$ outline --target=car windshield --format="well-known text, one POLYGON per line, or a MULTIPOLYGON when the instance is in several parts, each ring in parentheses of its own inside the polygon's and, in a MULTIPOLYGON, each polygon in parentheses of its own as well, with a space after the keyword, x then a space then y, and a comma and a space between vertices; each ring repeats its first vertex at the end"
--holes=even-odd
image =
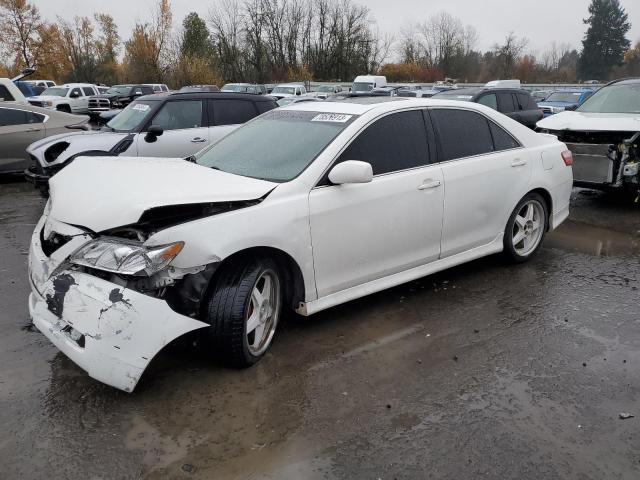
POLYGON ((592 113, 626 113, 633 114, 640 113, 640 83, 620 83, 601 88, 596 92, 580 106, 577 110, 581 112, 592 113))
POLYGON ((353 83, 352 87, 352 91, 355 92, 368 92, 372 90, 373 88, 373 83, 366 83, 356 82, 358 83, 353 83))
POLYGON ((334 91, 332 86, 324 85, 318 87, 317 92, 330 92, 334 91))
POLYGON ((550 102, 559 102, 574 103, 578 103, 583 92, 554 92, 545 99, 545 101, 550 102))
POLYGON ((44 90, 41 95, 47 95, 54 96, 65 97, 67 93, 69 90, 68 88, 58 87, 51 87, 44 90))
POLYGON ((285 94, 289 94, 293 95, 295 92, 295 88, 293 87, 288 87, 276 86, 271 92, 275 94, 280 93, 285 94))
POLYGON ((109 94, 114 94, 125 95, 129 93, 131 87, 125 86, 114 86, 110 88, 109 88, 106 93, 109 94))
POLYGON ((227 84, 223 86, 221 90, 225 92, 246 92, 247 90, 247 86, 245 85, 231 84, 227 84))
POLYGON ((156 102, 152 101, 135 101, 130 104, 120 113, 108 122, 106 126, 112 131, 123 132, 127 132, 131 131, 137 127, 148 118, 153 106, 156 102))
POLYGON ((352 115, 276 109, 268 112, 239 128, 198 155, 195 163, 233 174, 277 182, 287 182, 298 176, 331 142, 340 132, 357 117, 352 115))

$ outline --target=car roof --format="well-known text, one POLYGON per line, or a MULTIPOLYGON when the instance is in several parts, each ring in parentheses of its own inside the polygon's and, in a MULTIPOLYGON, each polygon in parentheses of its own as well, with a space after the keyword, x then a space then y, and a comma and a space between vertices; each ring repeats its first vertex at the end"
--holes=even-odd
POLYGON ((628 78, 624 78, 612 81, 606 85, 617 84, 635 84, 640 83, 640 77, 632 77, 628 78))
POLYGON ((145 95, 139 98, 146 100, 155 100, 159 101, 168 98, 195 98, 228 99, 249 100, 255 102, 275 102, 272 98, 265 96, 250 94, 227 92, 191 91, 193 92, 162 92, 149 95, 145 95))
POLYGON ((278 84, 273 87, 297 87, 304 86, 303 84, 299 83, 284 83, 282 84, 278 84))
POLYGON ((58 87, 70 88, 86 86, 91 86, 91 87, 95 86, 94 84, 86 83, 66 83, 62 85, 55 85, 58 87))
MULTIPOLYGON (((420 107, 450 107, 461 108, 461 102, 454 100, 441 100, 433 98, 407 97, 355 97, 337 101, 303 102, 295 103, 280 108, 291 110, 308 111, 322 113, 331 113, 361 115, 374 110, 383 110, 385 111, 403 108, 420 107)), ((483 106, 478 104, 469 102, 464 108, 479 109, 483 106)))

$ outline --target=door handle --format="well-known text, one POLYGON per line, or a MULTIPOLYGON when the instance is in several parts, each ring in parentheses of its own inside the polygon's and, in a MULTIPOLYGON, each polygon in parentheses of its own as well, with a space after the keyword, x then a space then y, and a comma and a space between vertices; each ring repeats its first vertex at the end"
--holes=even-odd
POLYGON ((440 180, 431 181, 433 180, 426 180, 424 183, 419 186, 418 185, 418 190, 424 190, 438 187, 442 184, 440 180))
POLYGON ((192 139, 191 138, 191 143, 202 143, 206 142, 206 139, 200 137, 196 137, 192 139))
POLYGON ((514 167, 523 166, 527 164, 527 162, 526 160, 516 159, 512 161, 511 166, 512 167, 514 167))

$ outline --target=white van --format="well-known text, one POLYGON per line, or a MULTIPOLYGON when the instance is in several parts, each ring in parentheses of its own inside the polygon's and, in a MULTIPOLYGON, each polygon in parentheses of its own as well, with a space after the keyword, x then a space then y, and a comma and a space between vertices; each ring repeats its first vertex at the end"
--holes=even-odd
POLYGON ((352 87, 352 93, 366 93, 376 88, 384 87, 388 84, 385 76, 362 75, 356 77, 353 82, 352 87))

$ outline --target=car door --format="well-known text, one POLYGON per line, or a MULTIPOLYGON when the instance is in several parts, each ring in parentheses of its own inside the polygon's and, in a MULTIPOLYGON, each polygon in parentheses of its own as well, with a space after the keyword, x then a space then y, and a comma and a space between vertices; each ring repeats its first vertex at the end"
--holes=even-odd
POLYGON ((497 92, 498 104, 498 111, 504 114, 517 121, 520 121, 519 113, 516 110, 516 106, 513 95, 510 91, 504 91, 500 92, 497 92))
POLYGON ((81 113, 88 110, 88 96, 86 99, 86 104, 84 104, 83 99, 83 95, 82 91, 80 87, 73 87, 66 96, 69 102, 71 111, 73 113, 81 113))
POLYGON ((348 160, 359 160, 371 163, 374 175, 371 183, 359 184, 333 185, 324 178, 309 194, 309 213, 317 294, 321 297, 434 261, 439 257, 444 188, 441 167, 436 164, 431 164, 424 116, 422 110, 411 110, 387 115, 375 121, 359 133, 333 164, 348 160))
POLYGON ((45 137, 45 124, 46 116, 24 110, 4 107, 0 107, 0 146, 0 173, 17 171, 21 171, 28 167, 28 156, 25 149, 32 143, 45 137))
POLYGON ((165 102, 151 120, 143 132, 136 135, 138 156, 161 157, 186 157, 194 154, 209 143, 209 129, 207 125, 207 113, 203 99, 173 99, 165 102), (154 138, 147 135, 148 127, 152 125, 163 129, 163 134, 154 138))
POLYGON ((502 235, 509 215, 519 199, 526 193, 532 170, 531 160, 528 153, 506 130, 480 113, 469 110, 453 108, 438 108, 429 111, 435 126, 438 154, 445 185, 441 258, 457 254, 474 248, 489 244, 502 235))
POLYGON ((210 118, 214 119, 210 128, 210 140, 212 143, 217 141, 228 134, 242 124, 257 116, 260 112, 258 112, 254 103, 250 100, 234 99, 214 98, 209 100, 210 118))
POLYGON ((81 109, 81 113, 88 113, 88 108, 89 98, 97 94, 97 91, 92 87, 86 86, 88 87, 81 87, 82 92, 83 96, 78 99, 81 109))
POLYGON ((513 93, 516 104, 519 111, 519 122, 531 128, 535 128, 536 122, 542 118, 540 111, 535 103, 528 93, 522 92, 513 93))

